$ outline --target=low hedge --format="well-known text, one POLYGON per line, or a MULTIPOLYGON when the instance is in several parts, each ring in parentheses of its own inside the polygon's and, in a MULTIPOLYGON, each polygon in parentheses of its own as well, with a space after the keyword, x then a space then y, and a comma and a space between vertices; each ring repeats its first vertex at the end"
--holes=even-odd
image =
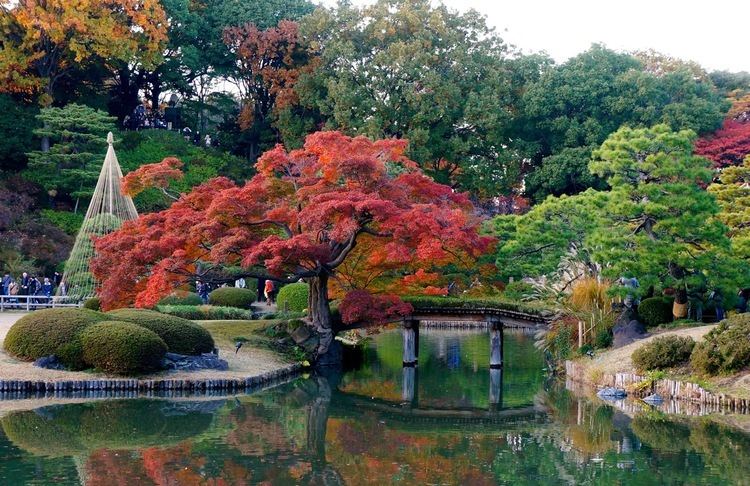
POLYGON ((636 349, 632 356, 632 361, 635 367, 640 371, 646 371, 670 368, 685 363, 689 360, 695 344, 694 340, 690 337, 670 336, 665 336, 661 337, 657 337, 650 342, 636 349))
POLYGON ((93 324, 106 320, 107 316, 98 312, 86 309, 69 309, 48 309, 38 310, 21 318, 11 327, 6 336, 3 345, 5 350, 13 356, 22 360, 32 361, 45 356, 56 355, 68 367, 72 369, 80 369, 84 367, 80 342, 80 333, 93 324))
POLYGON ((111 311, 106 314, 113 320, 130 322, 151 330, 164 340, 170 352, 182 354, 195 355, 212 351, 214 347, 213 339, 208 331, 199 325, 186 319, 157 312, 152 310, 127 308, 111 311))
POLYGON ((252 315, 252 311, 240 308, 205 305, 160 305, 156 307, 159 312, 170 315, 192 320, 244 320, 251 319, 252 315))
POLYGON ((283 286, 279 291, 275 301, 279 312, 303 312, 308 306, 309 285, 306 283, 298 282, 283 286))
POLYGON ((209 304, 216 306, 231 307, 245 309, 250 309, 252 304, 258 299, 255 291, 245 288, 227 287, 223 287, 213 290, 209 295, 209 304))
POLYGON ((643 300, 638 307, 638 314, 640 319, 646 326, 653 327, 670 322, 673 320, 673 298, 667 297, 652 297, 643 300))
POLYGON ((750 365, 750 314, 735 314, 724 320, 716 327, 706 334, 703 340, 696 345, 691 356, 691 364, 696 371, 709 375, 736 372, 750 365))
POLYGON ((150 372, 158 370, 161 366, 161 362, 167 350, 167 345, 155 332, 134 323, 115 321, 103 321, 88 327, 81 334, 84 361, 98 369, 108 373, 130 375, 150 372))
POLYGON ((416 309, 448 308, 451 309, 482 309, 486 308, 504 310, 529 314, 541 317, 549 317, 554 315, 554 311, 545 307, 536 304, 523 302, 514 301, 498 298, 487 299, 431 296, 402 296, 401 299, 405 302, 409 303, 416 309))
POLYGON ((163 298, 158 302, 157 306, 168 305, 200 305, 203 303, 201 298, 197 293, 182 291, 178 291, 168 296, 163 298))
POLYGON ((100 311, 101 310, 101 306, 100 299, 97 297, 91 297, 84 302, 83 307, 83 308, 96 311, 100 311))

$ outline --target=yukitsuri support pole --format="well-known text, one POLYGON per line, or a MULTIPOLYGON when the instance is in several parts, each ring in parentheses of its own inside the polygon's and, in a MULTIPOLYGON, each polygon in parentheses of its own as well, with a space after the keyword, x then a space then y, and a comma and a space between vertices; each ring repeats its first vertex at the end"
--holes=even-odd
POLYGON ((488 324, 490 332, 490 369, 503 368, 503 323, 498 319, 492 318, 488 318, 488 324))
POLYGON ((416 366, 418 359, 419 321, 412 319, 405 319, 403 323, 403 366, 416 366))

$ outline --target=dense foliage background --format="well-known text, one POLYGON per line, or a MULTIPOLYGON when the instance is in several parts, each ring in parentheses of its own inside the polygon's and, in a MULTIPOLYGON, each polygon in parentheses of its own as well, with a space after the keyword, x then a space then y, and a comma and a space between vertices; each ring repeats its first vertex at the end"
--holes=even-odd
POLYGON ((409 139, 407 155, 432 177, 470 195, 485 217, 496 217, 486 227, 501 243, 482 265, 481 278, 499 279, 546 276, 578 268, 588 275, 638 275, 649 286, 723 287, 729 292, 747 285, 748 162, 750 151, 750 74, 706 71, 699 65, 653 52, 617 52, 599 44, 561 64, 542 53, 524 54, 506 43, 476 11, 457 12, 425 0, 381 0, 363 8, 344 3, 326 9, 305 0, 253 2, 222 0, 86 0, 86 8, 73 8, 67 1, 26 1, 2 6, 0 24, 0 270, 16 274, 25 269, 47 273, 61 268, 86 208, 106 147, 104 136, 113 129, 120 162, 126 173, 171 156, 181 159, 185 175, 165 192, 150 188, 134 200, 141 213, 166 209, 175 196, 219 175, 241 182, 252 177, 257 156, 281 143, 293 150, 313 131, 334 129, 349 135, 409 139), (127 125, 137 108, 161 114, 171 100, 181 111, 181 124, 191 132, 127 125))

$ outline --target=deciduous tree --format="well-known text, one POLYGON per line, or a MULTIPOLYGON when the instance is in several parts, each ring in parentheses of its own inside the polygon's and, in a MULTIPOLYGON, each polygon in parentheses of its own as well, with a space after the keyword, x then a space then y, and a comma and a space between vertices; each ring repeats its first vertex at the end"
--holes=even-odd
POLYGON ((75 67, 103 59, 129 60, 138 54, 159 55, 162 43, 166 41, 166 17, 158 0, 20 0, 16 2, 3 1, 0 19, 0 91, 42 93, 41 104, 45 107, 53 102, 55 85, 75 67))
POLYGON ((742 122, 731 119, 727 119, 724 123, 721 129, 696 141, 695 148, 695 153, 711 160, 716 168, 741 165, 746 156, 750 154, 750 122, 742 122))
MULTIPOLYGON (((302 277, 310 283, 309 311, 311 323, 324 335, 318 353, 326 353, 334 332, 328 296, 330 278, 351 255, 363 237, 377 238, 380 242, 368 256, 373 262, 382 261, 412 263, 415 259, 430 267, 454 260, 455 256, 464 253, 475 256, 487 248, 492 239, 478 235, 478 220, 467 197, 429 179, 405 156, 406 140, 370 140, 364 137, 351 138, 337 132, 317 132, 307 137, 304 148, 288 152, 280 145, 262 155, 256 165, 258 175, 241 187, 224 178, 213 179, 184 195, 166 211, 145 215, 96 242, 98 255, 92 262, 93 272, 102 283, 100 295, 105 309, 134 303, 140 306, 152 305, 178 285, 198 276, 209 281, 226 281, 221 268, 235 263, 248 270, 243 276, 295 281, 302 277)), ((395 297, 381 294, 366 298, 358 294, 344 297, 341 314, 350 318, 368 313, 363 304, 382 318, 390 318, 407 310, 395 297)), ((125 182, 139 176, 136 170, 125 182)))

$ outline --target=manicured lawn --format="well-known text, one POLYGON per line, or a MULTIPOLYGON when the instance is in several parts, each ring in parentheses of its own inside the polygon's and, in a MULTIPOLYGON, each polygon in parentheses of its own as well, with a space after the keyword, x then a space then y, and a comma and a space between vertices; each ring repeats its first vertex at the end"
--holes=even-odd
POLYGON ((195 321, 208 330, 219 345, 229 345, 233 346, 239 340, 260 344, 266 344, 269 340, 262 331, 268 327, 279 322, 279 320, 211 320, 207 321, 195 321))

